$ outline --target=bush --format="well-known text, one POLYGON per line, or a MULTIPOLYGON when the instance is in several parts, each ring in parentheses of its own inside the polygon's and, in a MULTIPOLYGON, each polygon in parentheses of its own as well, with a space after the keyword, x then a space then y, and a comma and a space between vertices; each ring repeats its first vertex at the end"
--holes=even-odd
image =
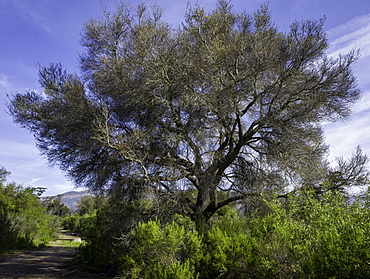
POLYGON ((159 220, 139 224, 131 235, 131 251, 120 259, 120 269, 124 278, 197 278, 198 276, 195 270, 198 265, 201 258, 201 254, 203 249, 201 239, 195 229, 191 230, 187 230, 182 226, 175 222, 162 226, 159 220))
POLYGON ((5 251, 26 248, 33 248, 47 244, 53 237, 55 235, 54 218, 46 214, 45 210, 38 198, 40 193, 40 189, 24 187, 14 184, 15 183, 5 184, 5 180, 0 180, 0 253, 7 252, 5 251))
MULTIPOLYGON (((146 222, 157 213, 153 208, 151 200, 146 199, 129 202, 124 202, 118 199, 112 198, 104 202, 95 212, 95 217, 84 221, 79 221, 79 230, 86 242, 78 248, 78 259, 93 266, 101 271, 108 272, 114 272, 119 264, 118 261, 126 251, 126 247, 124 244, 126 241, 126 237, 132 229, 136 227, 139 222, 146 222)), ((88 215, 79 216, 80 219, 88 215)))
POLYGON ((322 201, 312 200, 309 212, 308 210, 301 215, 307 226, 307 232, 310 236, 310 241, 307 245, 307 253, 305 258, 302 262, 302 268, 304 272, 312 277, 319 278, 369 278, 370 274, 370 237, 369 233, 370 229, 370 219, 369 210, 357 205, 348 206, 340 195, 330 193, 323 197, 322 201))
POLYGON ((81 216, 77 214, 71 214, 73 215, 62 218, 60 223, 61 227, 67 230, 74 231, 79 231, 81 228, 81 221, 80 223, 81 216))
POLYGON ((256 217, 251 220, 251 231, 259 256, 258 270, 262 275, 280 278, 368 278, 370 274, 370 249, 370 237, 368 233, 370 228, 370 218, 368 210, 357 205, 350 206, 346 204, 341 195, 333 193, 327 193, 320 201, 310 193, 305 196, 291 197, 289 205, 285 208, 277 201, 269 202, 271 213, 264 217, 256 217))
POLYGON ((140 223, 131 233, 127 246, 118 261, 123 278, 370 278, 370 272, 370 215, 369 209, 356 205, 348 206, 340 195, 329 193, 319 200, 309 193, 298 197, 291 197, 287 206, 276 200, 267 203, 270 211, 267 215, 244 218, 236 214, 227 214, 217 217, 201 235, 196 231, 194 222, 185 217, 175 216, 172 223, 163 224, 158 220, 140 223))

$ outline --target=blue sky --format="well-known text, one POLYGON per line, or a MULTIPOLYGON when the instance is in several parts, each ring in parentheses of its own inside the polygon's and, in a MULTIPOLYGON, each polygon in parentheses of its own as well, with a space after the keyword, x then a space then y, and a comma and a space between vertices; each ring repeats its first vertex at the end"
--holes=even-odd
MULTIPOLYGON (((51 62, 61 62, 71 72, 78 72, 77 55, 83 51, 79 44, 83 23, 92 18, 102 17, 103 6, 110 10, 114 9, 118 1, 112 0, 0 0, 0 164, 13 174, 8 179, 27 186, 48 188, 44 195, 53 195, 74 189, 74 185, 56 168, 51 168, 36 148, 32 135, 15 125, 5 111, 6 94, 31 90, 39 91, 37 65, 46 65, 51 62)), ((357 145, 361 145, 366 154, 370 154, 370 81, 369 77, 370 61, 370 4, 368 0, 269 0, 273 19, 282 31, 286 31, 294 20, 315 19, 326 17, 325 29, 328 33, 330 45, 330 55, 336 56, 340 52, 344 53, 354 48, 360 49, 362 55, 355 69, 359 85, 363 92, 363 99, 353 108, 355 113, 348 122, 329 123, 325 125, 326 141, 330 146, 330 161, 339 156, 350 156, 357 145)), ((158 1, 142 1, 149 3, 157 3, 163 8, 165 20, 174 25, 181 24, 188 2, 194 5, 195 1, 181 0, 160 0, 158 1)), ((250 0, 232 0, 235 11, 253 12, 262 1, 250 0)), ((215 7, 215 0, 197 1, 209 11, 215 7)), ((135 7, 138 2, 131 0, 125 2, 135 7)))

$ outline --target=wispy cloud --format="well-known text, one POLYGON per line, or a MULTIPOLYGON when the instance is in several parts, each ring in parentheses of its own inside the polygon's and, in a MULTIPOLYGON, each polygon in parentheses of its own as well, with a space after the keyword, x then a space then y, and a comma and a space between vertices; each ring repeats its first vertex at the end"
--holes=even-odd
POLYGON ((39 181, 43 179, 41 178, 33 178, 32 180, 27 183, 28 184, 32 184, 30 185, 34 184, 39 181))
POLYGON ((45 20, 46 16, 43 12, 45 4, 47 4, 47 1, 39 0, 30 2, 28 1, 13 0, 11 1, 16 10, 18 11, 18 15, 23 17, 40 28, 44 31, 52 35, 52 31, 48 25, 45 20))
POLYGON ((7 91, 11 90, 12 86, 11 82, 9 81, 9 77, 5 74, 4 73, 0 73, 0 90, 3 91, 7 91))
POLYGON ((344 123, 332 123, 325 126, 326 137, 326 141, 330 146, 330 154, 329 159, 334 161, 334 158, 343 156, 348 158, 352 154, 356 147, 356 146, 360 145, 367 154, 370 154, 370 137, 368 121, 368 114, 367 117, 354 117, 351 121, 344 123))
MULTIPOLYGON (((54 196, 66 192, 74 190, 76 188, 68 181, 66 181, 62 184, 57 184, 49 185, 46 190, 43 196, 54 196)), ((80 190, 85 190, 83 189, 77 189, 80 190)), ((43 187, 42 184, 41 187, 43 187)), ((39 187, 41 186, 36 186, 39 187)))
POLYGON ((331 46, 330 51, 332 56, 336 56, 340 53, 346 53, 354 49, 360 49, 362 60, 370 55, 370 14, 365 15, 356 17, 349 21, 339 26, 328 31, 329 40, 331 41, 331 46))
POLYGON ((363 97, 360 101, 355 104, 353 110, 355 114, 368 113, 370 113, 370 88, 369 88, 363 92, 363 97))
MULTIPOLYGON (((37 187, 46 188, 46 190, 43 196, 51 196, 59 194, 76 189, 75 185, 65 177, 61 175, 61 174, 59 170, 55 168, 49 168, 49 171, 46 175, 45 171, 40 168, 41 171, 39 177, 44 177, 41 179, 37 180, 37 178, 34 179, 34 181, 30 181, 28 185, 32 186, 33 187, 37 187)), ((80 188, 79 190, 85 190, 81 188, 80 188)))
POLYGON ((67 180, 65 176, 60 171, 58 168, 50 168, 47 161, 40 156, 38 151, 34 145, 30 144, 0 140, 0 166, 4 166, 11 174, 9 180, 25 186, 46 188, 47 189, 44 195, 54 195, 68 191, 71 191, 74 187, 73 183, 67 180))
POLYGON ((6 140, 0 139, 0 146, 4 148, 0 148, 0 156, 2 156, 7 157, 7 156, 18 159, 27 158, 34 158, 34 157, 39 155, 39 153, 34 144, 17 142, 16 139, 12 141, 13 140, 6 140))
POLYGON ((6 72, 0 72, 0 106, 3 102, 3 100, 6 95, 15 92, 38 91, 40 91, 40 87, 37 83, 37 71, 36 67, 32 68, 20 63, 13 63, 13 69, 6 72), (25 82, 24 80, 20 80, 20 78, 16 76, 16 72, 17 73, 30 79, 30 82, 25 82))
POLYGON ((370 61, 370 14, 356 17, 347 22, 328 31, 330 47, 329 51, 329 56, 336 57, 340 54, 344 54, 355 49, 359 49, 361 55, 355 69, 355 75, 358 80, 360 88, 363 92, 363 98, 357 103, 353 107, 354 114, 350 120, 346 122, 329 123, 325 125, 326 141, 330 146, 330 159, 332 160, 336 157, 344 156, 345 157, 351 156, 357 145, 361 146, 366 154, 370 154, 370 86, 368 68, 370 61))

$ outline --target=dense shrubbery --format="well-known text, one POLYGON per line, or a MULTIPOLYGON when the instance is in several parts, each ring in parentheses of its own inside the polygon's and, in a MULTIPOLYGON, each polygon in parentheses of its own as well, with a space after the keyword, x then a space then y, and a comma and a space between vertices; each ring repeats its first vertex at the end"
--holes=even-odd
POLYGON ((79 259, 98 268, 116 267, 125 278, 370 278, 369 210, 358 205, 348 206, 338 193, 351 187, 369 185, 368 157, 358 148, 352 159, 338 161, 338 167, 330 167, 325 158, 328 147, 324 144, 322 123, 327 120, 346 119, 350 114, 350 107, 361 95, 351 68, 359 56, 355 50, 334 59, 327 58, 328 43, 323 27, 324 20, 294 22, 288 32, 280 32, 271 19, 268 4, 251 14, 233 12, 229 1, 218 1, 217 9, 210 13, 198 6, 188 9, 182 28, 172 28, 161 20, 159 8, 148 9, 140 4, 136 12, 121 4, 115 13, 105 12, 105 19, 88 21, 83 31, 82 44, 87 51, 80 56, 81 76, 67 73, 59 63, 40 68, 39 74, 42 93, 15 94, 10 100, 9 109, 16 122, 33 133, 40 149, 50 162, 59 165, 76 183, 95 191, 108 189, 110 201, 91 211, 93 203, 80 208, 80 213, 64 219, 64 227, 79 231, 86 241, 79 249, 79 259), (237 203, 243 213, 231 209, 237 203), (270 198, 279 192, 281 200, 270 198), (297 186, 291 193, 291 185, 297 186))
POLYGON ((89 263, 94 268, 107 270, 115 271, 118 264, 118 260, 124 252, 123 246, 116 245, 122 241, 122 236, 128 235, 133 228, 141 221, 147 221, 154 215, 152 206, 150 201, 146 200, 142 201, 124 202, 117 202, 115 199, 97 198, 101 200, 90 210, 86 211, 85 203, 89 204, 90 200, 86 200, 80 205, 77 213, 63 219, 62 224, 64 228, 74 231, 78 231, 85 241, 78 249, 78 259, 83 262, 89 263))
MULTIPOLYGON (((231 209, 221 216, 214 216, 201 233, 197 231, 195 223, 187 217, 175 215, 172 222, 162 222, 158 219, 140 222, 129 231, 124 219, 121 222, 122 231, 117 226, 124 210, 117 216, 117 206, 114 215, 106 208, 94 216, 94 225, 88 223, 91 233, 87 243, 80 248, 80 258, 99 267, 110 264, 118 266, 123 278, 368 278, 370 274, 370 215, 369 209, 356 204, 348 206, 340 195, 331 193, 325 195, 319 200, 310 193, 302 194, 298 197, 290 197, 288 203, 277 200, 267 202, 269 213, 262 215, 256 213, 252 216, 245 217, 231 209), (114 223, 113 216, 117 218, 114 223)), ((130 212, 126 204, 127 216, 130 212)))
MULTIPOLYGON (((112 199, 87 207, 91 200, 85 201, 81 204, 81 212, 64 218, 63 225, 69 229, 79 231, 86 241, 79 249, 78 257, 81 261, 89 263, 96 268, 116 270, 125 278, 366 278, 370 276, 370 213, 366 202, 348 205, 340 194, 330 192, 318 198, 311 192, 302 192, 285 200, 265 201, 268 210, 245 216, 233 207, 225 207, 221 214, 216 215, 200 229, 190 218, 179 215, 155 217, 153 202, 149 200, 126 202, 116 202, 112 199)), ((0 182, 0 252, 13 249, 33 247, 47 243, 51 238, 54 231, 53 224, 53 217, 45 214, 45 210, 39 201, 37 189, 21 187, 12 183, 6 184, 3 176, 0 182)))
POLYGON ((4 169, 1 169, 0 176, 0 253, 16 249, 25 248, 31 248, 46 244, 47 242, 51 240, 55 232, 54 222, 54 218, 46 214, 45 210, 39 200, 40 189, 25 187, 11 183, 6 183, 5 177, 7 173, 4 169))

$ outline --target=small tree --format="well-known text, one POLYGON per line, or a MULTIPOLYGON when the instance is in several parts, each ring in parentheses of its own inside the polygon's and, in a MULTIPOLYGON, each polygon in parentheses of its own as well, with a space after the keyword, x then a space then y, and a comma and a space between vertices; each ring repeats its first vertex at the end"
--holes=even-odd
POLYGON ((43 199, 42 203, 45 208, 47 213, 50 215, 54 215, 62 217, 65 217, 71 215, 71 211, 65 204, 61 202, 61 196, 57 196, 59 197, 48 197, 44 199, 43 199))
POLYGON ((287 33, 280 32, 271 20, 268 7, 263 6, 253 14, 235 13, 226 1, 219 1, 216 9, 208 15, 201 7, 189 8, 181 28, 174 29, 161 20, 161 10, 155 6, 151 9, 139 4, 136 13, 121 4, 115 13, 106 13, 104 19, 88 21, 84 28, 81 41, 86 51, 80 57, 81 77, 67 73, 59 63, 40 68, 40 83, 44 90, 42 94, 32 92, 14 95, 9 106, 14 121, 33 132, 37 145, 50 162, 56 164, 80 185, 85 185, 94 190, 108 188, 121 198, 134 198, 144 195, 152 197, 161 204, 166 200, 177 205, 173 208, 182 208, 194 218, 209 219, 217 210, 230 203, 266 191, 284 194, 290 186, 320 183, 327 170, 323 157, 327 149, 323 142, 322 121, 344 119, 350 115, 350 106, 361 97, 351 67, 359 55, 354 50, 335 59, 327 57, 328 44, 323 28, 323 20, 294 22, 287 33), (193 189, 197 192, 195 202, 178 195, 186 189, 193 189), (223 200, 218 198, 217 191, 229 192, 223 200))
POLYGON ((107 198, 103 195, 100 196, 98 195, 91 196, 89 195, 87 196, 83 196, 78 203, 77 207, 79 211, 77 211, 79 215, 92 214, 102 207, 103 205, 107 203, 107 198))
POLYGON ((6 177, 9 173, 4 168, 0 168, 0 253, 14 249, 29 248, 45 244, 52 239, 55 229, 52 218, 46 214, 45 210, 39 200, 39 196, 43 190, 39 188, 35 188, 23 187, 14 183, 6 183, 6 177))
POLYGON ((327 192, 337 192, 346 198, 350 197, 350 192, 355 186, 359 190, 366 190, 369 184, 369 171, 367 165, 369 159, 366 154, 363 153, 362 149, 358 146, 356 150, 349 159, 345 159, 342 157, 337 158, 337 165, 335 166, 328 167, 323 175, 322 181, 318 184, 312 184, 308 183, 304 185, 304 187, 299 188, 287 193, 277 196, 280 198, 287 198, 292 195, 298 195, 304 190, 314 191, 317 198, 319 198, 327 192))

